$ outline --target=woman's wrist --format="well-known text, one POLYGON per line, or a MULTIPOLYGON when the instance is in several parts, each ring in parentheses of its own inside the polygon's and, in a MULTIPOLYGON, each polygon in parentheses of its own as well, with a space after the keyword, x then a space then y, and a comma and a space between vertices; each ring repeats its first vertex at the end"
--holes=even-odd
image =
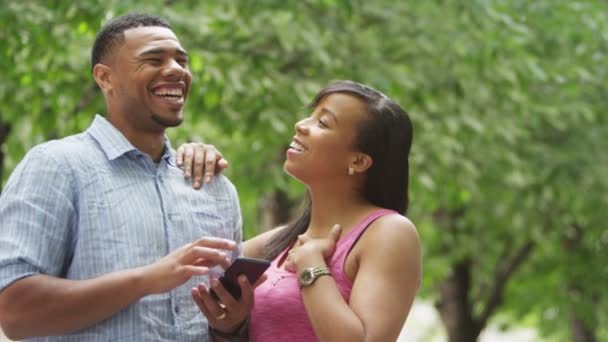
POLYGON ((233 331, 229 332, 222 331, 209 326, 209 331, 214 341, 231 341, 229 342, 245 341, 247 336, 249 321, 251 316, 247 316, 233 331))
POLYGON ((296 269, 298 274, 303 270, 307 268, 314 267, 326 266, 326 264, 322 254, 318 253, 307 253, 307 255, 303 255, 296 265, 296 269))

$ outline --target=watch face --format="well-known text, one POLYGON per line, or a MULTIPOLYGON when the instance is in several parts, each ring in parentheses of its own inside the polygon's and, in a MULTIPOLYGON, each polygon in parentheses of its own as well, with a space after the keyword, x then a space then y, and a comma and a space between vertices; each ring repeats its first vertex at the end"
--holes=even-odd
POLYGON ((313 278, 313 274, 312 270, 305 270, 305 272, 302 272, 301 277, 301 279, 302 283, 306 284, 310 282, 313 278))
POLYGON ((319 276, 326 275, 331 275, 328 269, 324 267, 315 267, 311 268, 307 268, 301 272, 298 280, 301 287, 306 287, 312 285, 319 276))

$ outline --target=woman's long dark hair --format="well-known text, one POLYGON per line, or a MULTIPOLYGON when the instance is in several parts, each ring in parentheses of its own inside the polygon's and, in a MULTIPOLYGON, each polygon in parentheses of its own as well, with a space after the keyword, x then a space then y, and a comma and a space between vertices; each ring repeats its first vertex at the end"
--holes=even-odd
MULTIPOLYGON (((351 81, 341 81, 332 84, 323 89, 318 93, 309 107, 314 109, 328 96, 335 93, 347 94, 358 98, 363 101, 369 114, 368 118, 361 121, 355 143, 356 148, 362 152, 370 155, 373 160, 372 165, 366 172, 362 193, 363 197, 375 206, 394 210, 402 214, 406 213, 408 205, 409 164, 408 159, 413 137, 413 130, 411 121, 408 114, 397 104, 382 93, 367 86, 351 81)), ((303 234, 308 228, 311 218, 311 205, 310 201, 301 216, 280 232, 276 234, 266 246, 265 258, 270 261, 296 240, 298 235, 303 234)))

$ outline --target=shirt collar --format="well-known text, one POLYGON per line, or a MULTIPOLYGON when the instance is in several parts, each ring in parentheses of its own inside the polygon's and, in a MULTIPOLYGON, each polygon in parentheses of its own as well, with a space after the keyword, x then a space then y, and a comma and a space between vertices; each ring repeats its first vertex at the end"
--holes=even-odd
MULTIPOLYGON (((109 160, 113 160, 121 156, 130 152, 142 153, 128 141, 128 139, 114 126, 106 119, 98 114, 96 114, 94 119, 87 131, 97 142, 109 160)), ((164 144, 165 146, 162 158, 167 161, 171 165, 174 159, 174 154, 169 141, 165 135, 164 144)))

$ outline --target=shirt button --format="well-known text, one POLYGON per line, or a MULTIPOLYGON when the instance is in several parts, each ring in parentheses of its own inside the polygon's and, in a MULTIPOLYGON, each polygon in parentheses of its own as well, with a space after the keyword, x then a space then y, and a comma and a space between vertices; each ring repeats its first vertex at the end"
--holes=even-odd
POLYGON ((175 313, 178 314, 179 314, 179 306, 175 306, 174 309, 175 313))

